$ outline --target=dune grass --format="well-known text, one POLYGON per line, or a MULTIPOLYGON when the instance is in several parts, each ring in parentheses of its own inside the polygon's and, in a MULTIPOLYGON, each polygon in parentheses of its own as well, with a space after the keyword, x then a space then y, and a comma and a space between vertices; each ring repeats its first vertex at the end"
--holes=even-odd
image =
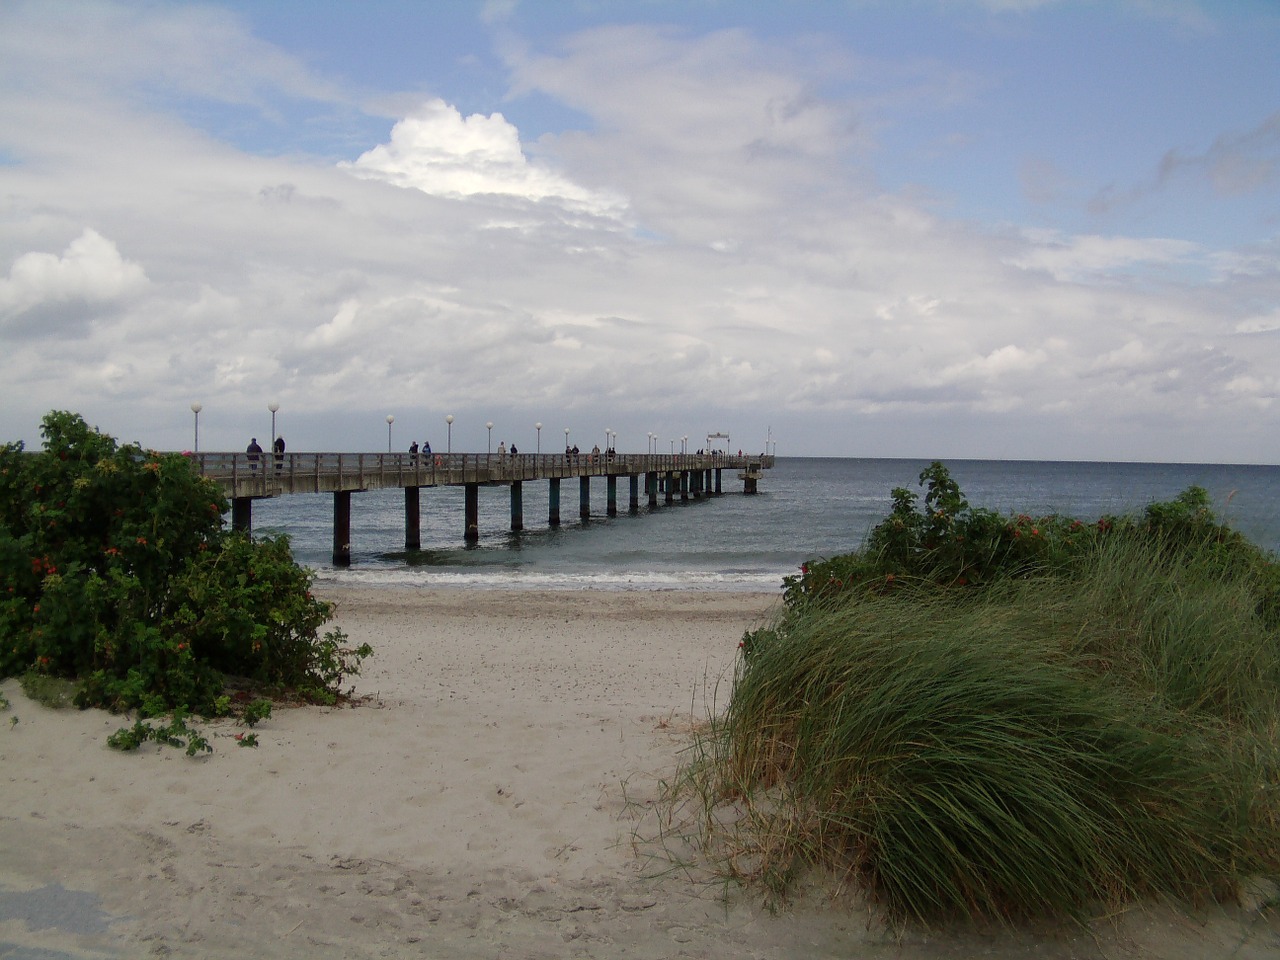
POLYGON ((1075 916, 1148 897, 1190 901, 1228 897, 1249 877, 1280 873, 1276 732, 1280 663, 1274 608, 1274 568, 1269 559, 1218 532, 1206 537, 1133 522, 1032 570, 1020 559, 1014 576, 991 574, 979 589, 903 574, 889 591, 865 588, 880 572, 836 598, 790 603, 777 622, 751 635, 726 710, 707 727, 669 800, 702 802, 698 837, 725 873, 782 894, 795 876, 815 866, 858 888, 894 922, 982 917, 1075 916))

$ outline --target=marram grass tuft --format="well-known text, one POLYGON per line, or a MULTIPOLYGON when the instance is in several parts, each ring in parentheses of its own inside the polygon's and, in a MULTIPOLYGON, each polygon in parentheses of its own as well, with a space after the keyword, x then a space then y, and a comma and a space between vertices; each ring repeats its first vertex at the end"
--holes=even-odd
POLYGON ((1144 897, 1190 902, 1230 895, 1250 876, 1280 872, 1276 739, 1280 650, 1270 597, 1275 570, 1269 560, 1237 563, 1219 549, 1220 540, 1176 544, 1133 525, 1036 575, 996 577, 979 589, 962 590, 925 582, 888 591, 853 590, 837 602, 792 604, 775 624, 754 634, 724 714, 708 727, 687 777, 706 805, 704 847, 718 852, 725 873, 779 892, 804 868, 817 867, 859 887, 892 921, 1084 915, 1144 897))

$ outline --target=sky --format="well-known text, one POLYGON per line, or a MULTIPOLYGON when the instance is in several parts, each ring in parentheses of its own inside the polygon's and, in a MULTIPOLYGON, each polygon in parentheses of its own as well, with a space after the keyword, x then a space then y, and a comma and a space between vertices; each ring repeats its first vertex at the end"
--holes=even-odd
POLYGON ((43 414, 68 409, 121 440, 159 449, 192 449, 198 413, 199 450, 238 450, 277 427, 291 451, 403 451, 412 440, 474 453, 503 442, 529 452, 615 441, 620 452, 704 447, 708 433, 729 433, 730 447, 778 455, 1280 463, 1280 4, 1266 0, 482 0, 224 0, 210 3, 0 2, 0 439, 38 448, 43 414))

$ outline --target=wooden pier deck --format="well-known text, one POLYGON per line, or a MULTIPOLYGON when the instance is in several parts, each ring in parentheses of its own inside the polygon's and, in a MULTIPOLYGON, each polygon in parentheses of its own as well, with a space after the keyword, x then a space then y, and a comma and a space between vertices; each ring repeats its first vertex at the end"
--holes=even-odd
POLYGON ((427 487, 464 486, 464 539, 478 540, 478 487, 501 485, 511 488, 511 530, 523 530, 523 483, 545 481, 549 483, 549 526, 560 524, 560 481, 575 478, 579 479, 579 515, 585 519, 591 515, 590 480, 602 477, 606 482, 606 516, 617 514, 617 479, 626 478, 629 485, 628 510, 638 511, 642 478, 649 506, 657 506, 661 493, 665 502, 723 494, 722 471, 735 470, 745 493, 755 493, 761 472, 774 466, 773 456, 739 456, 716 452, 696 454, 532 454, 288 453, 279 456, 269 453, 188 453, 199 473, 217 483, 232 502, 232 523, 237 529, 251 530, 253 500, 296 494, 331 493, 334 497, 334 564, 349 566, 351 494, 396 487, 405 489, 406 549, 419 549, 420 490, 427 487))

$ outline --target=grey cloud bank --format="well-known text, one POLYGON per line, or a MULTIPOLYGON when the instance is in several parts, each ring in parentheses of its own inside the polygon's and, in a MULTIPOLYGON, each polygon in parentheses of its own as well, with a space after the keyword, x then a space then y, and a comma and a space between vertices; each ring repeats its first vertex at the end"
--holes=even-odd
MULTIPOLYGON (((292 449, 386 449, 388 412, 398 449, 415 439, 444 447, 446 413, 454 414, 453 449, 485 449, 487 420, 499 438, 532 451, 540 420, 543 450, 617 430, 623 450, 729 430, 737 447, 761 448, 770 427, 781 454, 1276 462, 1280 327, 1276 113, 1264 97, 1250 129, 1224 129, 1198 151, 1152 143, 1149 179, 1113 203, 1178 203, 1177 186, 1232 203, 1246 193, 1265 227, 1227 246, 1195 234, 1147 235, 1137 218, 1122 231, 1076 231, 1050 218, 1026 223, 958 217, 927 185, 889 189, 878 165, 904 102, 925 96, 918 73, 861 84, 862 54, 851 42, 620 22, 517 44, 518 22, 498 21, 508 99, 473 113, 432 92, 346 90, 336 77, 253 35, 249 22, 216 7, 71 5, 72 30, 42 5, 16 3, 0 12, 0 438, 38 443, 38 418, 50 408, 72 409, 119 437, 173 450, 191 446, 191 401, 201 401, 201 449, 238 449, 269 430, 269 400, 292 449), (578 127, 523 137, 516 117, 527 98, 549 98, 585 120, 578 127), (327 154, 288 149, 295 126, 327 126, 341 147, 327 154), (279 129, 275 148, 240 143, 239 125, 279 129), (399 116, 379 118, 373 103, 410 103, 399 116), (383 133, 360 141, 372 118, 383 133)), ((960 85, 954 97, 980 96, 982 84, 960 85)))

